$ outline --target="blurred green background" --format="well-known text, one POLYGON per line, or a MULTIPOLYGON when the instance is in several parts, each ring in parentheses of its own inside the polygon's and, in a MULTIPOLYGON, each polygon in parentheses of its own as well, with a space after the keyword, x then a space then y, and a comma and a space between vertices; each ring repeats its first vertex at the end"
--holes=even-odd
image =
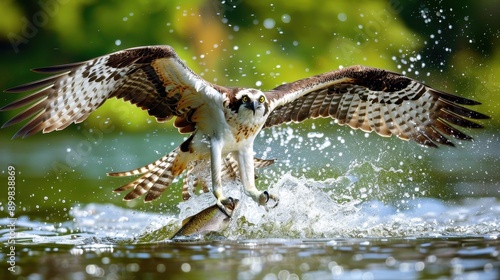
MULTIPOLYGON (((474 136, 480 135, 478 144, 466 144, 453 151, 432 151, 396 140, 342 130, 328 125, 329 121, 317 122, 317 130, 339 143, 323 156, 322 167, 326 157, 343 162, 325 171, 299 167, 291 168, 299 175, 308 175, 322 179, 347 175, 359 158, 376 159, 381 166, 399 166, 402 159, 411 161, 403 173, 393 173, 395 189, 408 181, 407 171, 414 170, 413 180, 421 180, 420 193, 424 185, 432 196, 454 195, 455 190, 445 191, 447 182, 463 182, 464 171, 471 171, 470 181, 488 185, 485 195, 498 196, 498 135, 500 124, 500 20, 500 2, 491 0, 465 1, 446 0, 440 1, 367 0, 363 1, 302 1, 294 0, 256 1, 219 1, 211 0, 171 1, 149 0, 127 1, 68 0, 24 1, 5 0, 0 3, 0 64, 0 88, 4 89, 43 77, 28 70, 33 68, 81 61, 133 46, 163 44, 171 45, 193 70, 209 81, 224 85, 238 85, 270 89, 280 84, 351 65, 360 64, 401 72, 439 89, 474 99, 484 103, 478 110, 491 116, 491 120, 482 123, 489 127, 481 132, 471 131, 474 136), (459 157, 471 150, 476 151, 468 167, 442 167, 450 156, 455 162, 468 162, 469 158, 459 157), (339 155, 339 150, 359 150, 361 154, 339 155), (428 186, 429 182, 438 179, 444 184, 442 188, 428 186), (438 164, 445 171, 434 174, 430 170, 438 164), (379 154, 387 149, 387 145, 397 152, 379 154), (414 154, 423 153, 424 160, 414 154)), ((65 212, 73 203, 110 202, 123 205, 120 198, 109 192, 120 184, 105 177, 105 172, 135 168, 155 160, 181 143, 183 136, 177 134, 171 125, 158 124, 145 113, 127 103, 111 99, 82 125, 72 125, 64 131, 22 139, 10 140, 20 125, 0 130, 0 168, 3 179, 8 165, 15 165, 19 172, 17 180, 21 211, 53 214, 55 208, 65 212)), ((0 107, 16 99, 20 95, 4 93, 0 95, 0 107)), ((294 162, 290 152, 277 147, 269 155, 276 157, 286 154, 285 159, 294 162)), ((18 111, 0 113, 0 124, 14 116, 18 111)), ((311 123, 307 123, 302 130, 305 135, 310 131, 311 123)), ((378 172, 382 184, 392 183, 378 172)), ((260 148, 265 149, 267 142, 261 139, 260 148)), ((369 172, 361 162, 361 172, 369 172)), ((160 205, 170 201, 162 197, 160 205)), ((277 166, 290 168, 293 164, 277 166)), ((269 173, 270 182, 275 173, 269 173)), ((0 201, 5 203, 3 193, 0 201)))

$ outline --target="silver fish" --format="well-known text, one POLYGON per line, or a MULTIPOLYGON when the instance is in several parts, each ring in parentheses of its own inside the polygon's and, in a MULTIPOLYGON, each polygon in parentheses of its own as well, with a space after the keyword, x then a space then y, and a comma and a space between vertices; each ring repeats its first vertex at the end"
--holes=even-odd
MULTIPOLYGON (((195 234, 199 234, 204 233, 221 231, 227 227, 231 218, 226 212, 220 209, 216 204, 203 210, 198 213, 183 220, 181 229, 178 230, 172 237, 172 239, 177 238, 183 236, 187 236, 195 234)), ((234 213, 234 211, 239 205, 239 199, 234 199, 225 207, 231 209, 231 213, 234 213)))

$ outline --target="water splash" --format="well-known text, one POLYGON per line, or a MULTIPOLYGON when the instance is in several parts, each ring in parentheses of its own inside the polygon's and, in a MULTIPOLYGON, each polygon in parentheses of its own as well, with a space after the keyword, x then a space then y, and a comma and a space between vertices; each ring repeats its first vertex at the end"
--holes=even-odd
MULTIPOLYGON (((266 210, 244 195, 240 196, 241 205, 234 215, 229 227, 219 235, 208 237, 220 239, 221 235, 231 240, 247 240, 263 238, 281 238, 294 239, 317 238, 376 238, 399 237, 484 236, 498 236, 500 232, 500 202, 494 198, 474 198, 453 202, 446 202, 438 199, 426 198, 416 198, 407 203, 404 209, 378 200, 347 199, 326 195, 333 185, 344 182, 345 178, 339 180, 317 181, 305 178, 298 178, 286 173, 269 191, 280 197, 280 204, 275 208, 266 210)), ((194 209, 195 204, 204 205, 195 200, 179 204, 181 215, 176 213, 162 214, 134 210, 107 204, 90 204, 73 207, 70 213, 73 218, 63 223, 52 223, 32 221, 27 217, 20 217, 17 223, 16 244, 62 244, 88 246, 95 244, 121 244, 159 242, 168 242, 169 237, 180 227, 182 216, 189 216, 194 209)), ((0 219, 0 226, 6 226, 9 219, 0 219)), ((8 235, 2 235, 0 241, 5 242, 8 235)), ((209 202, 209 194, 201 197, 209 202)))
POLYGON ((495 198, 471 199, 449 204, 441 200, 429 198, 416 198, 407 203, 403 209, 375 200, 364 201, 354 198, 341 202, 336 202, 334 197, 325 195, 325 189, 330 189, 337 181, 326 181, 320 182, 304 178, 297 178, 290 175, 284 175, 270 191, 281 197, 279 206, 268 211, 248 199, 244 199, 239 211, 234 218, 226 233, 230 239, 275 238, 301 238, 370 237, 433 236, 499 234, 500 230, 500 205, 495 198))

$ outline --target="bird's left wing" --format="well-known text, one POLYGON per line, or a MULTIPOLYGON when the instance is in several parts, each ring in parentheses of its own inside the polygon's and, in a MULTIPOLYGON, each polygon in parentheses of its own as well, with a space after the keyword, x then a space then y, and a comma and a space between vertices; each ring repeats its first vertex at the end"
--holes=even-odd
POLYGON ((471 137, 460 131, 455 127, 478 128, 483 127, 469 119, 487 119, 487 116, 464 107, 461 105, 478 105, 478 102, 431 88, 422 83, 399 74, 380 69, 361 66, 352 66, 279 86, 266 93, 271 112, 263 128, 290 122, 299 122, 311 118, 334 118, 341 125, 348 125, 352 128, 369 132, 373 131, 382 136, 389 136, 394 135, 405 140, 413 140, 423 145, 436 147, 437 144, 454 145, 445 135, 465 140, 471 140, 471 137))
POLYGON ((2 126, 7 127, 32 117, 13 137, 25 137, 41 131, 45 133, 63 129, 72 123, 78 123, 84 120, 108 99, 114 97, 128 101, 147 112, 161 122, 177 117, 175 124, 181 132, 191 132, 195 130, 196 122, 192 118, 197 108, 208 98, 224 98, 220 92, 223 88, 209 83, 197 75, 180 60, 174 50, 168 46, 148 46, 132 48, 120 51, 83 62, 43 68, 34 69, 35 72, 54 75, 45 79, 8 89, 4 92, 18 93, 35 90, 35 92, 0 108, 0 111, 10 110, 30 105, 27 109, 23 111, 2 126))

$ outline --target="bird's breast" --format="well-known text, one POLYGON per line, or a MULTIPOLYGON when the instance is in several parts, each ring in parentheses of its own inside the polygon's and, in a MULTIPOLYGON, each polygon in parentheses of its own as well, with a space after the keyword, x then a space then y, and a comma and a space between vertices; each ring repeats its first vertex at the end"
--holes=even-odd
POLYGON ((241 114, 226 114, 226 118, 227 124, 236 143, 239 143, 245 140, 253 140, 258 133, 261 129, 264 123, 263 121, 260 121, 261 118, 256 117, 252 114, 243 115, 241 114))
POLYGON ((260 130, 262 126, 256 125, 239 125, 235 131, 233 132, 234 136, 236 142, 241 142, 245 140, 253 140, 260 130))

